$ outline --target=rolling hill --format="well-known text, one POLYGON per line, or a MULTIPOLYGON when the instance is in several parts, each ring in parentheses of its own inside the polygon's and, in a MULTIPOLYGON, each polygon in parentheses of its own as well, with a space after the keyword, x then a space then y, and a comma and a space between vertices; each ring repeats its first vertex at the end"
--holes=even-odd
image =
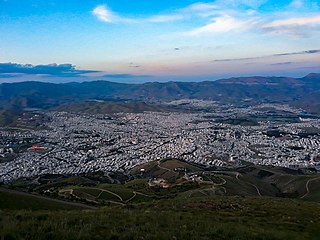
POLYGON ((40 184, 35 184, 34 179, 24 179, 12 184, 11 188, 26 189, 33 194, 8 190, 0 191, 0 238, 5 239, 191 239, 289 239, 318 239, 320 235, 319 176, 282 168, 249 165, 234 169, 208 169, 176 160, 165 160, 142 165, 132 170, 135 179, 121 184, 102 183, 100 174, 93 174, 86 176, 40 176, 37 180, 40 184), (149 185, 148 179, 163 178, 171 185, 168 189, 149 185), (201 182, 187 182, 181 178, 185 173, 202 176, 201 182), (91 205, 101 207, 98 209, 89 209, 91 205), (141 167, 146 170, 141 174, 141 167), (86 203, 78 206, 77 202, 86 203), (42 197, 39 193, 47 195, 42 197))

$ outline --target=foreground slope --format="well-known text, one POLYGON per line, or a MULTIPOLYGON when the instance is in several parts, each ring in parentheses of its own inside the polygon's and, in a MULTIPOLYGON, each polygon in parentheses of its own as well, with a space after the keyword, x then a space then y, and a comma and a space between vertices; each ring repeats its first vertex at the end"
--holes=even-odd
POLYGON ((0 188, 0 210, 6 209, 7 210, 61 210, 84 209, 93 209, 93 207, 84 204, 73 202, 68 202, 56 199, 28 193, 24 192, 20 192, 3 188, 0 188))
POLYGON ((45 211, 1 211, 0 236, 5 239, 124 239, 300 239, 318 239, 320 235, 320 205, 315 203, 307 203, 302 201, 270 198, 234 197, 211 197, 209 198, 200 198, 165 200, 142 204, 129 205, 124 207, 118 206, 112 206, 97 210, 55 212, 45 211))

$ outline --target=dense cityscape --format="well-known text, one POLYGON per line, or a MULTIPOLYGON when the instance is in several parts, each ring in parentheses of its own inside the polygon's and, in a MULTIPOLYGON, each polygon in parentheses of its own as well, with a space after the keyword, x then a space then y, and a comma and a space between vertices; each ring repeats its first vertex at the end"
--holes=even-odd
POLYGON ((126 172, 136 166, 151 161, 166 159, 178 159, 207 166, 221 166, 228 167, 239 166, 244 161, 256 164, 279 166, 296 169, 301 168, 307 168, 320 169, 320 141, 319 130, 320 120, 314 117, 310 118, 297 117, 301 110, 283 105, 263 105, 252 107, 241 108, 229 105, 219 105, 213 102, 207 101, 184 100, 167 103, 168 107, 181 105, 196 109, 202 108, 211 109, 207 112, 200 111, 154 112, 105 114, 93 115, 62 112, 34 112, 28 115, 31 120, 40 116, 45 116, 46 121, 42 121, 42 127, 35 129, 1 129, 0 166, 0 182, 8 182, 24 177, 30 177, 45 174, 76 174, 101 171, 106 172, 126 172), (255 116, 256 122, 249 121, 247 116, 255 116), (234 119, 243 121, 235 124, 234 119))

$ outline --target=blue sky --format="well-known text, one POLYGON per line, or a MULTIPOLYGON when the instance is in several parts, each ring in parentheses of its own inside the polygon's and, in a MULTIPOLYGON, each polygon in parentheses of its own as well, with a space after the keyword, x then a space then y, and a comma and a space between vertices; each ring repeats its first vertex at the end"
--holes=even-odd
POLYGON ((29 80, 63 82, 70 81, 86 81, 100 79, 125 82, 166 81, 192 81, 213 80, 224 77, 257 75, 268 76, 302 76, 312 72, 320 72, 320 0, 218 0, 214 1, 170 0, 154 1, 148 0, 67 0, 0 0, 0 82, 8 82, 29 80))

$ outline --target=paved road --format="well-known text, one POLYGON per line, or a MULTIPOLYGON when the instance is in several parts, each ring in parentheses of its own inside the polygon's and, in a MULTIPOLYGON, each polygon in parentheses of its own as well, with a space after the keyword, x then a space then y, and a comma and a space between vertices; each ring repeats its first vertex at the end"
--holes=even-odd
POLYGON ((9 189, 3 188, 0 187, 0 192, 7 193, 11 193, 16 195, 33 197, 36 198, 48 201, 59 203, 66 205, 78 207, 86 209, 99 209, 96 207, 80 203, 70 202, 57 199, 46 197, 39 195, 32 194, 24 192, 21 192, 9 189))

